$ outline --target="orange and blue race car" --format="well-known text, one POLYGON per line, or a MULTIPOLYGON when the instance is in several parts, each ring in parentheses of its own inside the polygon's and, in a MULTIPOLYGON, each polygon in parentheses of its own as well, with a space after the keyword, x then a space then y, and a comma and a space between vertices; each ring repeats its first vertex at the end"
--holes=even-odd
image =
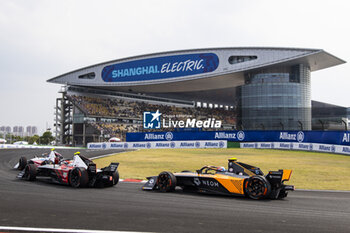
POLYGON ((162 172, 157 176, 147 177, 148 181, 142 188, 144 190, 158 190, 164 192, 170 192, 175 190, 176 186, 180 187, 185 191, 195 191, 205 193, 245 196, 255 199, 263 199, 267 198, 272 199, 281 199, 286 197, 289 191, 294 191, 294 186, 290 185, 286 185, 283 183, 289 180, 292 172, 292 170, 286 170, 270 171, 265 177, 260 168, 240 162, 239 163, 235 157, 228 160, 228 167, 227 171, 224 167, 210 166, 205 166, 195 172, 187 171, 183 171, 178 173, 162 172))

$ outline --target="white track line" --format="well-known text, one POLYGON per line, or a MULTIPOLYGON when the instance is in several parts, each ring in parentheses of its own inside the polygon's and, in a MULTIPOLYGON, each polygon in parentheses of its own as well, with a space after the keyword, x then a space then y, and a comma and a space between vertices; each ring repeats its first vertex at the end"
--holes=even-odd
POLYGON ((105 157, 111 156, 116 154, 127 153, 125 152, 135 151, 133 150, 128 150, 130 151, 126 150, 126 151, 117 152, 109 154, 107 154, 99 156, 88 158, 92 160, 105 157))
MULTIPOLYGON (((112 154, 107 154, 99 156, 89 158, 92 160, 105 157, 111 156, 116 154, 120 154, 118 153, 110 153, 112 154)), ((125 152, 121 152, 119 153, 123 153, 125 152)))
POLYGON ((0 226, 0 230, 20 231, 24 231, 43 232, 63 232, 82 233, 139 233, 141 232, 123 231, 111 231, 95 230, 77 229, 67 229, 49 228, 41 228, 23 227, 16 227, 4 226, 0 226))
POLYGON ((317 190, 301 189, 295 189, 295 191, 300 191, 315 192, 329 192, 344 193, 350 193, 350 191, 342 190, 317 190))

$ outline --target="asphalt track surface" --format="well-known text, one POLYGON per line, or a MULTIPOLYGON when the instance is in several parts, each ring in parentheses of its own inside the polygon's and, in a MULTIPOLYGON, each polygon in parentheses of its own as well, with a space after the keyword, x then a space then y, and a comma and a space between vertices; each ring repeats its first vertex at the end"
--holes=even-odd
MULTIPOLYGON (((0 151, 0 226, 81 229, 100 230, 155 232, 308 232, 350 232, 350 192, 334 192, 298 191, 292 192, 285 200, 272 200, 256 201, 244 198, 200 194, 184 193, 180 190, 170 193, 146 192, 141 190, 142 184, 122 182, 112 188, 96 189, 76 189, 39 180, 33 182, 18 180, 14 177, 19 172, 11 168, 17 163, 20 156, 32 157, 49 151, 46 149, 6 149, 0 151)), ((110 153, 112 151, 87 151, 81 150, 81 153, 89 157, 110 153)), ((74 150, 57 150, 68 158, 73 154, 74 150)))

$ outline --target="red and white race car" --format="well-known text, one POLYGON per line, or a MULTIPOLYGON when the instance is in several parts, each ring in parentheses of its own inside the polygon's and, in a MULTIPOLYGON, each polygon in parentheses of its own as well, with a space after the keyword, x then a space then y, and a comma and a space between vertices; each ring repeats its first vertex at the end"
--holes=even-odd
POLYGON ((29 160, 25 157, 24 156, 20 158, 18 163, 14 166, 15 169, 22 170, 26 167, 26 165, 31 163, 37 165, 37 166, 42 165, 53 163, 57 163, 56 164, 63 160, 63 156, 57 152, 56 152, 54 148, 52 148, 50 153, 42 154, 40 157, 36 156, 33 158, 29 160))
POLYGON ((39 165, 32 163, 28 163, 25 167, 17 176, 17 178, 24 179, 30 181, 34 181, 38 177, 45 177, 50 178, 55 183, 65 184, 76 188, 81 187, 101 187, 112 186, 117 184, 119 180, 119 174, 117 170, 119 163, 112 163, 107 167, 100 169, 96 169, 96 164, 89 159, 83 156, 82 157, 78 151, 74 156, 72 160, 63 160, 57 163, 47 163, 39 165))

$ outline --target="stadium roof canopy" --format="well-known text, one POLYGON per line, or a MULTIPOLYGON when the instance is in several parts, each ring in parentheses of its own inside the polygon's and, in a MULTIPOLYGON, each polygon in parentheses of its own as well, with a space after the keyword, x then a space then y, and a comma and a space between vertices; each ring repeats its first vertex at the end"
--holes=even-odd
POLYGON ((76 86, 88 87, 132 93, 136 93, 173 98, 227 104, 231 103, 235 96, 236 87, 244 85, 244 73, 267 69, 271 70, 275 68, 284 69, 300 63, 309 66, 311 71, 319 70, 341 64, 346 62, 320 49, 280 48, 258 47, 240 47, 238 48, 215 48, 187 50, 164 52, 126 58, 101 63, 76 70, 48 80, 48 82, 76 86))

